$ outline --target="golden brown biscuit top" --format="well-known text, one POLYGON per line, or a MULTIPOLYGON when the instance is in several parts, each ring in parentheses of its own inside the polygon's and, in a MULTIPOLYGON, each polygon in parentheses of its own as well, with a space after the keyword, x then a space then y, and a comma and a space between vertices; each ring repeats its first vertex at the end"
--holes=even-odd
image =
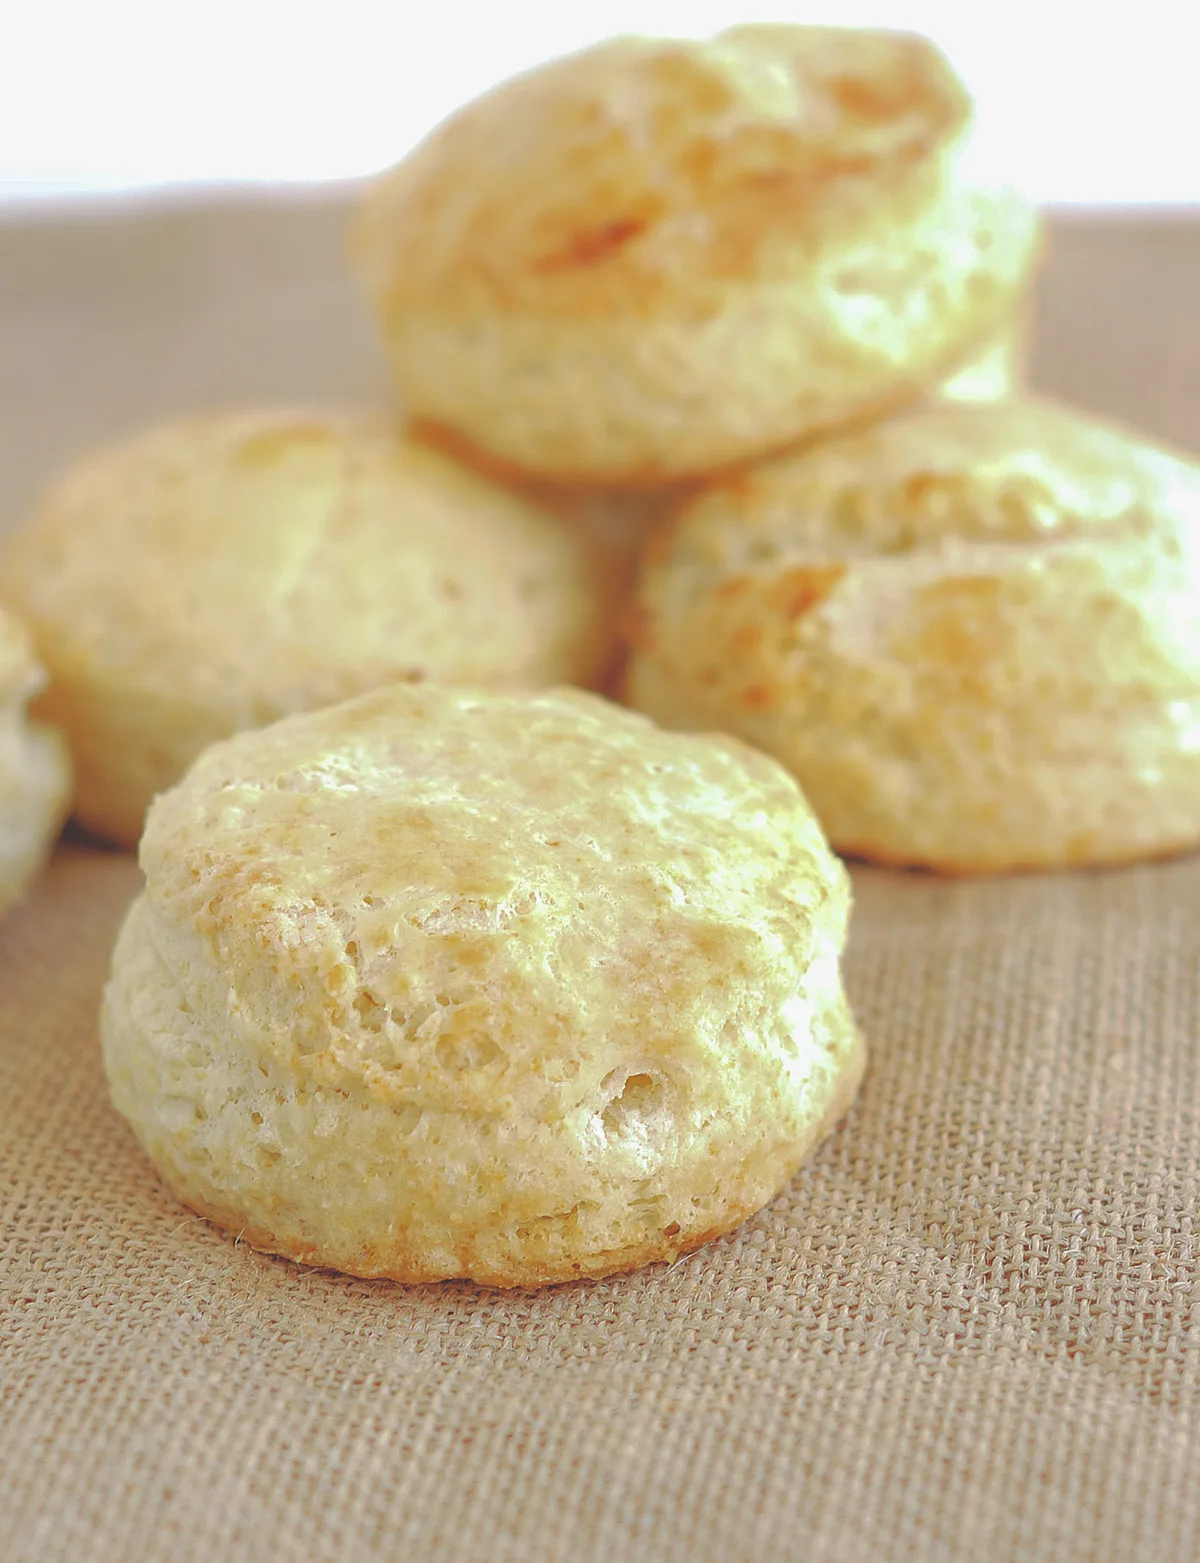
POLYGON ((922 190, 940 174, 940 155, 962 135, 972 117, 968 96, 940 53, 926 39, 897 33, 782 25, 749 25, 700 43, 621 37, 507 81, 448 120, 380 183, 369 198, 356 231, 356 253, 371 290, 385 305, 482 297, 496 304, 578 313, 620 305, 640 310, 686 298, 695 285, 765 278, 849 223, 856 229, 896 213, 916 181, 922 190))
POLYGON ((914 554, 956 543, 1036 544, 1118 533, 1138 536, 1181 523, 1200 529, 1200 468, 1101 421, 1034 400, 986 405, 943 406, 915 411, 856 434, 762 464, 703 491, 681 514, 671 543, 693 559, 750 567, 775 564, 785 555, 833 561, 914 554))
POLYGON ((848 909, 848 886, 792 779, 775 763, 734 741, 664 734, 645 719, 574 691, 522 698, 427 686, 390 688, 215 745, 150 812, 140 851, 151 909, 169 935, 185 998, 202 1007, 213 963, 224 976, 217 1024, 246 1026, 301 1067, 329 1080, 345 1069, 389 1097, 415 1091, 424 1105, 463 1106, 463 1084, 437 1067, 462 1050, 479 1110, 494 1110, 512 1090, 554 1116, 595 1086, 612 1058, 653 1060, 680 1035, 720 1054, 722 1026, 740 1007, 787 1005, 818 948, 837 954, 848 909))
POLYGON ((809 451, 762 464, 686 503, 652 548, 628 630, 640 653, 687 669, 690 681, 768 719, 800 700, 811 713, 832 698, 822 692, 832 667, 854 667, 857 683, 829 720, 878 728, 882 711, 912 711, 911 668, 959 689, 975 710, 1004 706, 1010 743, 1017 727, 1046 730, 1067 703, 1082 711, 1100 703, 1192 700, 1200 672, 1200 468, 1098 421, 1039 402, 925 409, 809 451))
POLYGON ((256 689, 291 706, 352 694, 372 669, 379 678, 449 676, 486 682, 489 668, 517 683, 596 612, 593 574, 585 545, 545 511, 408 438, 384 417, 255 410, 226 412, 165 424, 89 454, 48 492, 27 526, 8 541, 0 563, 0 589, 54 645, 56 663, 174 693, 180 688, 256 689))

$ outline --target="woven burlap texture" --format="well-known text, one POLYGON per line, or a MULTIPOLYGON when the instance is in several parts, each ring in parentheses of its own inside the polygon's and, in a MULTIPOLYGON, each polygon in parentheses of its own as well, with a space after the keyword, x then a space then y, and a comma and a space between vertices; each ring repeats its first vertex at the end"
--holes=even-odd
MULTIPOLYGON (((941 1563, 953 1560, 1187 1560, 1200 1552, 1200 1064, 1200 859, 1106 873, 959 883, 860 869, 847 980, 873 1056, 865 1089, 851 1116, 781 1197, 736 1234, 672 1267, 535 1294, 495 1294, 460 1285, 412 1290, 311 1271, 254 1253, 187 1213, 163 1189, 106 1100, 94 1016, 116 924, 139 880, 132 859, 71 844, 61 849, 47 879, 0 931, 0 1559, 14 1563, 253 1563, 268 1559, 637 1560, 941 1563)), ((129 386, 163 371, 116 354, 127 297, 110 277, 85 288, 69 262, 87 235, 59 229, 0 243, 29 300, 60 298, 55 363, 76 357, 40 452, 144 409, 129 386), (55 269, 25 264, 40 244, 67 258, 55 269), (93 372, 109 353, 111 391, 93 372)), ((239 213, 127 223, 131 255, 247 235, 236 287, 214 259, 206 320, 237 313, 274 218, 239 213)), ((1047 289, 1081 327, 1107 313, 1102 290, 1129 233, 1067 226, 1047 289)), ((1199 278, 1200 236, 1180 228, 1140 235, 1144 304, 1169 290, 1167 252, 1199 278)), ((1063 355, 1059 385, 1082 376, 1118 410, 1127 381, 1063 355)), ((1177 438, 1199 428, 1195 378, 1171 404, 1177 438)), ((334 231, 329 212, 281 212, 277 225, 334 231)), ((344 363, 322 381, 317 346, 307 392, 343 390, 344 363)), ((22 417, 54 400, 36 375, 25 386, 22 417)), ((8 499, 38 473, 10 467, 8 499)), ((181 371, 177 404, 204 399, 181 371)), ((314 296, 293 280, 293 316, 314 296)), ((272 388, 232 374, 230 392, 272 388)), ((203 331, 190 298, 183 335, 203 331)))

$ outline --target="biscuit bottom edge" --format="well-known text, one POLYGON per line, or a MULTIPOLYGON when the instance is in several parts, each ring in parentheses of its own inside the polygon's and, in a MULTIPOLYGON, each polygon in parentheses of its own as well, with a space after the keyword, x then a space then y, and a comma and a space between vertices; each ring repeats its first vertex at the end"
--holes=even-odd
POLYGON ((246 1223, 242 1212, 190 1190, 157 1160, 134 1125, 130 1126, 140 1146, 171 1193, 191 1211, 235 1240, 265 1255, 286 1260, 306 1268, 326 1270, 364 1280, 388 1281, 404 1285, 468 1284, 495 1290, 531 1290, 616 1277, 657 1264, 673 1264, 736 1230, 778 1198, 813 1153, 830 1136, 854 1104, 866 1070, 867 1050, 860 1032, 851 1024, 837 1056, 838 1070, 832 1074, 827 1108, 804 1139, 788 1175, 765 1201, 752 1201, 703 1229, 649 1241, 640 1246, 597 1251, 561 1265, 534 1264, 497 1269, 466 1259, 460 1273, 449 1274, 364 1250, 362 1264, 324 1257, 318 1245, 289 1243, 266 1228, 246 1223))
MULTIPOLYGON (((750 1122, 736 1164, 725 1170, 724 1187, 706 1186, 698 1150, 664 1170, 661 1207, 634 1236, 635 1182, 607 1189, 603 1211, 573 1209, 543 1218, 505 1211, 502 1190, 492 1220, 475 1233, 454 1215, 442 1224, 428 1211, 429 1187, 454 1170, 454 1160, 435 1155, 425 1187, 405 1181, 419 1164, 392 1105, 350 1099, 309 1082, 292 1082, 272 1132, 279 1136, 280 1151, 263 1151, 264 1097, 257 1061, 239 1053, 234 1037, 210 1031, 183 1006, 180 991, 145 930, 144 902, 138 901, 127 922, 100 1023, 104 1060, 113 1100, 170 1191, 186 1206, 256 1250, 359 1277, 420 1285, 452 1280, 496 1288, 531 1288, 599 1278, 678 1259, 736 1228, 775 1198, 853 1102, 866 1066, 866 1050, 840 988, 820 994, 804 1035, 787 1128, 764 1121, 758 1140, 750 1122), (361 1199, 346 1206, 346 1164, 361 1172, 361 1199)), ((529 1172, 528 1162, 513 1156, 513 1184, 529 1172)))

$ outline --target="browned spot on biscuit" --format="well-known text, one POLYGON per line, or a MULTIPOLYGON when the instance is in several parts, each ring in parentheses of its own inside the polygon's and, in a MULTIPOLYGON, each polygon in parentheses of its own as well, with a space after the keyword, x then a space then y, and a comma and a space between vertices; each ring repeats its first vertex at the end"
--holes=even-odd
POLYGON ((549 274, 588 267, 600 264, 643 233, 648 225, 644 218, 628 217, 572 234, 561 249, 539 258, 534 264, 534 270, 542 274, 549 274))
POLYGON ((788 184, 793 182, 793 177, 787 170, 779 169, 764 169, 752 173, 747 176, 747 184, 754 190, 778 190, 788 184))
POLYGON ((801 567, 789 571, 781 579, 778 588, 784 615, 794 621, 818 606, 827 599, 847 571, 844 565, 829 566, 801 567))
POLYGON ((847 74, 832 78, 828 85, 829 94, 841 109, 861 119, 876 121, 886 121, 897 112, 896 94, 882 91, 879 84, 861 76, 847 74))
POLYGON ((912 504, 920 504, 930 495, 937 490, 941 481, 938 475, 928 471, 913 473, 904 484, 904 498, 912 504))
POLYGON ((754 709, 760 709, 772 704, 776 692, 771 685, 759 683, 746 688, 744 695, 744 701, 746 705, 754 709))
POLYGON ((992 698, 992 686, 1009 646, 1009 630, 1004 611, 1004 580, 991 576, 951 577, 928 586, 919 596, 920 612, 915 633, 895 648, 901 655, 917 657, 956 676, 962 688, 980 701, 992 698))

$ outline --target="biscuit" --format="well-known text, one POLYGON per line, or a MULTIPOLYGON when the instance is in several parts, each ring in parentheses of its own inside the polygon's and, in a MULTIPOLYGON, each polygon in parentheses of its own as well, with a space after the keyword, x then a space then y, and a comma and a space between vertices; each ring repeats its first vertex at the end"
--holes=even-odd
POLYGON ((836 849, 882 862, 968 872, 1112 863, 1187 849, 1200 839, 1200 468, 1099 422, 1044 403, 1026 402, 922 410, 807 454, 766 463, 688 502, 660 537, 639 584, 625 692, 630 703, 671 727, 718 726, 778 757, 798 778, 836 849))
POLYGON ((279 412, 235 412, 172 423, 86 457, 50 494, 0 558, 0 595, 25 614, 53 681, 39 708, 65 731, 77 760, 79 821, 101 837, 132 845, 152 795, 175 781, 208 742, 295 711, 332 703, 384 682, 430 678, 512 689, 599 679, 611 660, 612 618, 607 571, 584 537, 523 495, 510 494, 376 419, 279 412))
POLYGON ((0 914, 17 902, 46 860, 67 815, 70 788, 70 767, 65 744, 56 731, 27 719, 27 704, 44 682, 44 674, 35 661, 27 631, 12 615, 0 608, 0 914))
POLYGON ((452 117, 370 190, 351 231, 354 264, 381 326, 397 388, 412 417, 454 430, 484 456, 559 482, 644 487, 710 473, 790 442, 918 400, 1004 326, 1027 287, 1038 248, 1039 221, 1027 203, 985 169, 966 92, 936 49, 921 37, 843 29, 758 24, 734 28, 705 43, 622 37, 509 80, 452 117))
POLYGON ((838 974, 849 906, 849 885, 790 776, 733 740, 668 735, 634 714, 575 690, 516 696, 429 685, 390 687, 217 744, 150 810, 140 852, 146 883, 119 936, 100 1026, 113 1100, 172 1189, 186 1204, 260 1248, 356 1274, 416 1282, 458 1277, 498 1286, 547 1284, 672 1258, 735 1226, 777 1192, 851 1102, 864 1060, 838 974))

